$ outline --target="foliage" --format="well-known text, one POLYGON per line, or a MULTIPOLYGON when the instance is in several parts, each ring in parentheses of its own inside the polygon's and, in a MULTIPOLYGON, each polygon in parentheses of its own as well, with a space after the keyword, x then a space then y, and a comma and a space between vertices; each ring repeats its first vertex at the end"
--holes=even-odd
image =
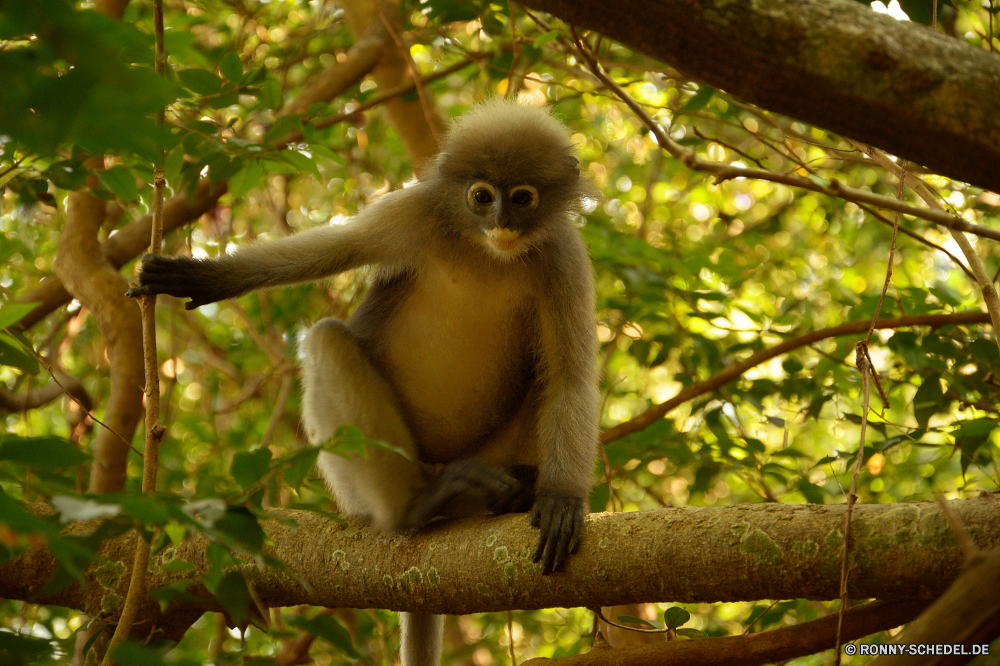
MULTIPOLYGON (((349 216, 374 197, 413 177, 403 141, 383 113, 350 114, 384 92, 368 77, 329 104, 319 102, 300 115, 279 112, 310 82, 343 59, 353 41, 341 11, 330 4, 280 0, 264 3, 177 0, 166 4, 168 77, 152 74, 152 8, 134 1, 120 23, 66 1, 3 0, 0 4, 0 187, 0 390, 13 396, 49 384, 48 365, 81 381, 100 414, 109 390, 105 343, 93 318, 75 302, 21 334, 14 324, 32 309, 19 302, 51 273, 69 192, 88 187, 122 212, 102 239, 148 212, 152 199, 152 162, 163 153, 171 192, 190 195, 201 178, 227 183, 229 192, 204 217, 168 238, 166 251, 208 256, 238 243, 349 216), (106 168, 95 172, 85 159, 102 153, 106 168), (152 118, 165 108, 167 128, 158 130, 152 118)), ((516 84, 529 102, 548 103, 573 131, 583 165, 603 196, 583 227, 597 275, 605 428, 619 424, 741 360, 804 333, 872 318, 883 285, 892 227, 856 204, 762 180, 734 179, 719 183, 664 156, 645 127, 567 53, 566 28, 554 20, 546 27, 507 4, 436 1, 404 4, 400 16, 415 66, 426 76, 483 53, 466 67, 425 85, 431 97, 449 117, 516 84)), ((310 320, 349 314, 364 292, 363 275, 342 275, 325 284, 298 286, 186 312, 176 300, 162 299, 158 314, 165 434, 156 496, 138 495, 141 460, 130 457, 128 490, 118 495, 87 496, 80 470, 88 464, 95 425, 62 399, 26 411, 6 410, 0 440, 0 561, 43 542, 61 559, 51 588, 79 579, 100 538, 135 528, 159 549, 197 530, 212 540, 206 585, 236 622, 246 626, 248 590, 232 566, 243 559, 269 565, 258 520, 277 505, 333 511, 298 425, 299 399, 294 387, 294 337, 310 320), (63 522, 106 517, 100 532, 85 539, 61 534, 63 522), (25 511, 19 500, 48 502, 56 512, 41 517, 25 511)), ((856 335, 826 338, 778 357, 605 447, 608 473, 591 497, 594 511, 742 502, 835 503, 844 501, 860 434, 861 383, 853 362, 856 335)), ((869 412, 870 435, 859 492, 862 501, 883 503, 998 490, 999 358, 991 329, 980 324, 880 330, 872 341, 873 358, 887 393, 889 408, 869 412)), ((819 177, 894 197, 898 182, 837 135, 745 104, 615 44, 600 52, 608 70, 677 140, 706 159, 819 177)), ((202 663, 212 640, 214 663, 268 663, 299 630, 320 636, 311 653, 319 664, 392 660, 396 617, 382 611, 339 611, 334 615, 301 608, 282 610, 283 621, 269 633, 249 628, 243 638, 204 616, 163 663, 202 663)), ((957 267, 959 251, 945 231, 905 217, 882 316, 980 311, 975 284, 957 267)), ((0 606, 0 663, 54 663, 64 658, 84 620, 73 610, 4 601, 0 606)), ((661 605, 661 625, 711 635, 766 629, 823 615, 828 605, 800 600, 775 604, 661 605)), ((583 611, 514 612, 513 636, 518 657, 572 655, 589 646, 590 619, 583 611)), ((506 616, 488 614, 451 619, 454 663, 503 663, 509 644, 506 616)), ((997 227, 999 196, 939 176, 920 173, 947 206, 971 222, 997 227)), ((956 3, 950 30, 975 43, 994 25, 979 3, 956 3)), ((979 238, 975 249, 991 275, 1000 265, 996 244, 979 238)), ((377 445, 346 429, 327 447, 377 445)), ((163 604, 188 592, 170 587, 153 593, 163 604)), ((132 663, 161 663, 131 645, 132 663)))

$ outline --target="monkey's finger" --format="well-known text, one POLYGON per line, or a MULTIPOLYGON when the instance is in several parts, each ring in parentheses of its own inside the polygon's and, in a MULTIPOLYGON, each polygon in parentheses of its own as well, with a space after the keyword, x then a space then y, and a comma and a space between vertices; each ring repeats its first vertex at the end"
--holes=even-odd
POLYGON ((558 571, 562 569, 569 556, 570 543, 573 536, 572 514, 568 515, 564 513, 560 515, 560 523, 559 528, 556 534, 558 538, 554 547, 552 571, 558 571))

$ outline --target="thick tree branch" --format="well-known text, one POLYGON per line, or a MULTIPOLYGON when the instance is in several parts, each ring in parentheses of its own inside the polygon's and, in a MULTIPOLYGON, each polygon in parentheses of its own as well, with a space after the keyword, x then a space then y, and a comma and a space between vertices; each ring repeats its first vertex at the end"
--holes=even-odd
MULTIPOLYGON (((525 514, 439 523, 411 538, 381 534, 369 529, 344 528, 320 515, 303 511, 277 510, 266 528, 274 544, 269 552, 288 564, 288 572, 262 571, 249 564, 245 572, 267 606, 307 604, 334 607, 378 608, 455 614, 552 607, 594 607, 653 601, 705 602, 797 598, 828 600, 838 597, 844 506, 758 504, 719 508, 690 507, 621 514, 591 514, 583 542, 564 573, 543 577, 529 558, 536 535, 525 514)), ((962 553, 937 502, 918 502, 899 505, 863 505, 856 507, 852 535, 850 587, 855 598, 931 599, 942 593, 958 573, 962 553)), ((122 594, 127 576, 111 581, 88 570, 89 586, 75 584, 54 595, 39 593, 57 561, 44 548, 36 548, 0 565, 0 597, 66 606, 97 614, 109 593, 122 594)), ((205 538, 199 535, 154 556, 149 576, 150 591, 177 580, 192 580, 188 593, 206 594, 198 581, 208 569, 205 538), (180 558, 195 565, 194 571, 162 572, 162 563, 180 558)), ((1000 500, 991 496, 949 502, 980 548, 1000 547, 1000 500)), ((123 575, 134 556, 134 532, 106 542, 101 553, 110 561, 124 563, 123 575)), ((151 601, 142 613, 160 625, 171 624, 151 601)), ((184 617, 219 608, 208 603, 183 608, 184 617)), ((70 530, 82 534, 94 526, 76 524, 70 530)))
POLYGON ((1000 192, 1000 113, 1000 57, 912 23, 897 21, 850 0, 734 0, 721 5, 711 0, 691 0, 683 3, 631 0, 609 3, 598 0, 527 0, 524 4, 612 38, 747 101, 876 146, 948 176, 1000 192))
MULTIPOLYGON (((893 641, 897 644, 942 644, 987 645, 993 641, 1000 632, 1000 595, 996 594, 1000 587, 1000 549, 978 554, 944 595, 938 598, 924 614, 893 641)), ((918 663, 923 666, 965 663, 967 658, 956 659, 955 655, 932 655, 918 661, 911 655, 898 654, 879 658, 871 662, 871 666, 911 666, 918 663)))
POLYGON ((90 482, 90 492, 104 493, 121 491, 125 486, 128 444, 143 413, 142 398, 143 375, 141 338, 142 331, 138 307, 123 295, 128 285, 117 269, 103 256, 97 236, 105 216, 105 204, 88 191, 72 192, 68 198, 66 226, 61 236, 57 255, 52 269, 73 296, 90 309, 99 325, 107 346, 111 384, 104 420, 108 427, 97 430, 90 482))
MULTIPOLYGON (((437 107, 425 108, 421 101, 395 97, 386 102, 385 109, 406 147, 415 171, 419 175, 424 164, 437 153, 439 147, 436 137, 444 133, 445 126, 437 107)), ((395 17, 398 13, 398 0, 392 2, 364 0, 344 0, 341 5, 345 11, 345 18, 353 34, 359 38, 369 30, 373 23, 381 23, 378 6, 382 6, 387 17, 395 17)), ((383 92, 413 81, 406 64, 407 54, 390 42, 383 50, 381 60, 372 73, 372 78, 383 92)))

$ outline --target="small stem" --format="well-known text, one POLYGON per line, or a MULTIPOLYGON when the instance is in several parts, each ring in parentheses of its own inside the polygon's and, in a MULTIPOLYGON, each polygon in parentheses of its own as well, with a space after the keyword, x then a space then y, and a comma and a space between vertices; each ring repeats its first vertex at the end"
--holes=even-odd
MULTIPOLYGON (((160 395, 155 332, 155 308, 156 294, 143 296, 138 299, 142 321, 145 376, 145 422, 146 430, 143 469, 142 490, 145 494, 155 492, 158 467, 159 448, 165 429, 159 422, 159 399, 160 395)), ((122 612, 103 659, 102 666, 111 666, 114 662, 113 653, 130 635, 141 608, 146 600, 146 578, 150 555, 150 545, 140 535, 137 539, 129 586, 122 612)), ((154 206, 149 254, 158 254, 162 243, 164 196, 165 190, 164 161, 165 157, 162 153, 154 166, 154 206)), ((165 69, 164 29, 163 20, 163 0, 154 0, 155 69, 162 77, 165 69)), ((158 124, 162 127, 165 114, 162 110, 157 117, 158 124)))

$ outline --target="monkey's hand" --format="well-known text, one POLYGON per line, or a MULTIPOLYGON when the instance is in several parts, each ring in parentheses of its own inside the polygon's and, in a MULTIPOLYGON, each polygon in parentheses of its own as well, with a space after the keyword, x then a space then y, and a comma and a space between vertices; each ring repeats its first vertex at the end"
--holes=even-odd
POLYGON ((490 504, 489 509, 493 514, 498 515, 509 513, 522 513, 530 511, 535 501, 535 488, 538 476, 538 470, 537 466, 516 465, 505 470, 515 480, 515 484, 505 495, 498 497, 490 504))
POLYGON ((562 569, 570 554, 577 553, 583 530, 583 520, 586 512, 585 501, 578 497, 542 494, 537 497, 530 516, 530 524, 540 528, 539 538, 532 558, 533 562, 542 564, 542 574, 546 575, 562 569))
POLYGON ((464 504, 471 502, 482 502, 491 507, 503 498, 510 496, 517 485, 517 480, 502 469, 478 459, 470 459, 452 463, 446 466, 439 476, 419 495, 413 501, 403 525, 404 529, 419 528, 438 515, 449 516, 448 505, 457 499, 462 498, 464 504))
POLYGON ((183 256, 147 255, 142 258, 138 278, 139 285, 130 289, 125 293, 129 298, 150 294, 166 294, 191 300, 184 305, 189 310, 229 297, 219 287, 225 283, 224 277, 211 260, 201 260, 183 256))

